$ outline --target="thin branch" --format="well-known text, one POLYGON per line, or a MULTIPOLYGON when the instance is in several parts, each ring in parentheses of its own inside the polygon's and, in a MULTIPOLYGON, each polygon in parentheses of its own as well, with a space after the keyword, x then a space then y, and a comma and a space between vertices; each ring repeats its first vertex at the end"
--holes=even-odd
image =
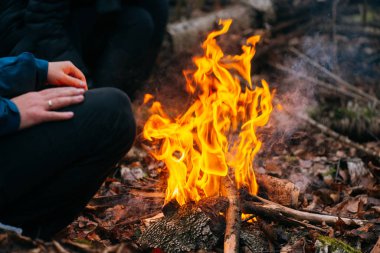
POLYGON ((255 199, 260 200, 261 202, 248 201, 244 201, 242 205, 242 211, 245 213, 254 213, 260 216, 268 217, 274 219, 280 218, 282 216, 295 219, 299 221, 308 221, 315 224, 324 224, 333 225, 341 219, 345 224, 350 225, 362 226, 370 222, 365 220, 346 218, 342 218, 337 216, 329 215, 325 215, 306 212, 300 211, 287 207, 281 205, 271 201, 262 198, 257 196, 251 196, 255 199))
POLYGON ((227 199, 228 197, 229 205, 226 212, 226 227, 224 241, 224 252, 238 253, 239 251, 240 229, 241 225, 241 221, 240 202, 236 186, 233 180, 229 177, 223 177, 223 185, 225 192, 227 199))

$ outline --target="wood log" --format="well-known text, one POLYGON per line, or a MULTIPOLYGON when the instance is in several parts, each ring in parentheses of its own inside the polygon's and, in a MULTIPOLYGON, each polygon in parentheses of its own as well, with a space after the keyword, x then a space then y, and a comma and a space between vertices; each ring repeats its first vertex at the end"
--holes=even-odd
POLYGON ((201 40, 199 36, 205 33, 210 31, 218 21, 220 19, 225 19, 230 18, 235 21, 231 27, 232 30, 237 29, 242 30, 246 29, 250 27, 253 20, 254 14, 253 9, 246 6, 240 5, 234 5, 219 11, 211 13, 207 15, 192 19, 174 23, 168 25, 167 30, 169 34, 172 45, 172 49, 174 53, 185 52, 193 52, 194 46, 198 46, 201 40))
POLYGON ((285 206, 296 207, 298 206, 298 200, 300 193, 299 188, 294 184, 286 179, 282 179, 274 177, 264 174, 257 174, 256 177, 259 187, 260 191, 265 193, 271 201, 278 203, 285 206))
POLYGON ((200 200, 198 203, 189 203, 182 206, 175 212, 171 211, 167 213, 168 215, 149 226, 142 234, 138 241, 141 246, 145 248, 157 248, 169 253, 174 252, 181 252, 202 249, 210 249, 214 247, 223 235, 225 227, 224 217, 220 215, 220 212, 225 212, 228 205, 228 199, 221 197, 212 197, 200 200))

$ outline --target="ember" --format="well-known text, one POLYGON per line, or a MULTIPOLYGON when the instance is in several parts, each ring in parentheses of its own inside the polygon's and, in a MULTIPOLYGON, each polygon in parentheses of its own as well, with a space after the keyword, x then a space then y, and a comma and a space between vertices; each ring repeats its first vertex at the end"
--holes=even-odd
MULTIPOLYGON (((251 61, 255 53, 255 45, 260 41, 260 36, 253 36, 247 39, 246 44, 242 46, 243 53, 239 55, 224 55, 215 38, 229 31, 232 20, 220 20, 221 29, 210 33, 202 45, 204 56, 192 58, 198 69, 184 71, 187 92, 194 97, 194 101, 185 113, 174 118, 169 117, 160 103, 155 100, 150 109, 151 115, 144 127, 143 136, 156 148, 151 153, 157 160, 164 161, 169 171, 168 185, 166 192, 165 202, 175 199, 182 205, 189 201, 197 201, 204 197, 221 195, 220 188, 221 178, 227 176, 229 167, 233 171, 237 187, 246 186, 251 194, 256 194, 258 189, 253 168, 253 159, 262 146, 262 141, 258 138, 256 129, 267 124, 272 110, 272 95, 265 80, 261 80, 262 87, 252 85, 251 77, 251 61), (246 86, 242 89, 242 80, 246 86)), ((152 95, 147 94, 144 100, 145 104, 152 99, 152 95)))

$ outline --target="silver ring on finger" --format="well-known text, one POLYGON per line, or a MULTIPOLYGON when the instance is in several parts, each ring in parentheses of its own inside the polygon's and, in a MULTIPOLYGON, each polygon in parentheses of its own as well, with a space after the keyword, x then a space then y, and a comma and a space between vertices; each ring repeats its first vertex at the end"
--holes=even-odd
POLYGON ((48 105, 49 109, 51 109, 53 105, 53 104, 52 100, 48 100, 48 105))

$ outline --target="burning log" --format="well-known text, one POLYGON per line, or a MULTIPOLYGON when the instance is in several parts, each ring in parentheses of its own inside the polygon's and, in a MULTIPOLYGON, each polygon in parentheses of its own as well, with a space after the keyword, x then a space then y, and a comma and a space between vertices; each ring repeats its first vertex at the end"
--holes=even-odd
POLYGON ((219 214, 226 211, 228 203, 227 199, 223 197, 215 197, 211 198, 204 198, 197 203, 191 202, 180 207, 173 202, 169 202, 164 208, 166 216, 162 219, 151 225, 143 232, 138 242, 143 248, 158 248, 168 252, 181 252, 200 249, 211 249, 217 244, 224 232, 225 226, 224 217, 219 214))

